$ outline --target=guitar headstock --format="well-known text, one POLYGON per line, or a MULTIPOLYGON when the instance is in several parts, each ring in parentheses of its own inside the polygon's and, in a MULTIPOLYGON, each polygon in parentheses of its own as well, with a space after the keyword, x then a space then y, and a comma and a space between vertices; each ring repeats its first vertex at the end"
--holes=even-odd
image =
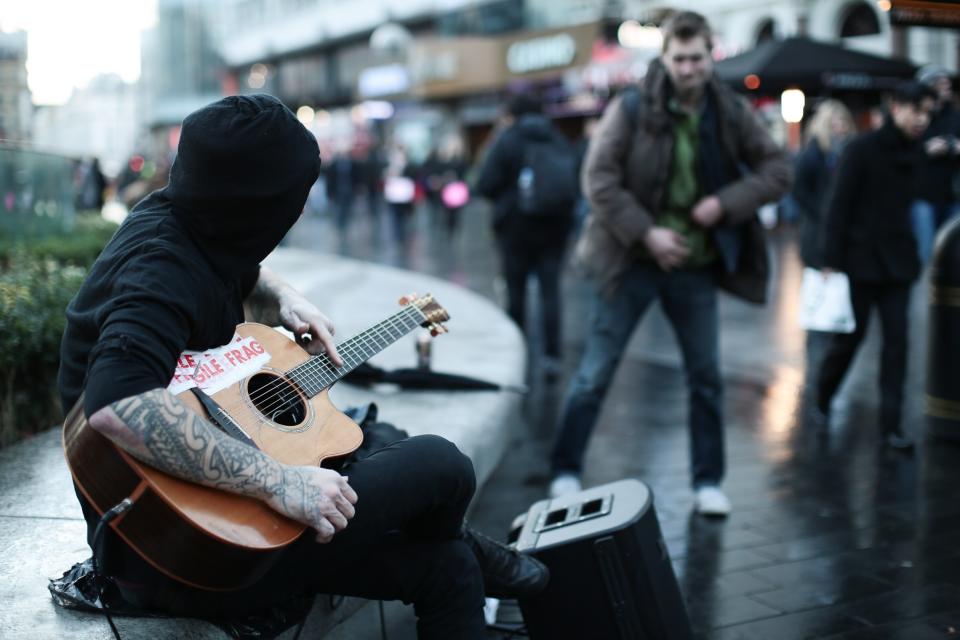
POLYGON ((422 296, 421 297, 414 293, 400 298, 399 303, 404 306, 412 306, 416 308, 423 317, 422 326, 430 330, 431 336, 436 336, 442 333, 448 333, 447 329, 442 323, 450 319, 449 313, 429 294, 422 296))

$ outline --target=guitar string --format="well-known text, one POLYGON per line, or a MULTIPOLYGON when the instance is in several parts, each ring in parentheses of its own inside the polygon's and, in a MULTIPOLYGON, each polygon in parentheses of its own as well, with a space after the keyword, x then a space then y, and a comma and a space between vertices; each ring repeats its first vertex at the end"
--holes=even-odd
POLYGON ((300 396, 289 382, 294 382, 311 397, 333 383, 354 368, 419 325, 420 321, 413 312, 420 310, 411 307, 337 346, 344 348, 341 355, 347 368, 335 369, 326 354, 316 356, 284 373, 288 378, 279 378, 259 389, 250 398, 255 403, 270 400, 266 406, 256 408, 268 416, 285 411, 300 402, 300 396), (412 327, 409 321, 414 321, 412 327), (374 343, 374 349, 369 347, 374 343))
MULTIPOLYGON (((364 343, 369 342, 371 337, 380 339, 384 345, 377 344, 378 350, 387 346, 416 326, 418 322, 411 327, 403 326, 414 319, 410 313, 401 312, 341 344, 345 349, 342 355, 345 364, 352 368, 364 361, 354 357, 367 350, 364 343)), ((314 357, 284 373, 308 393, 313 390, 305 387, 309 384, 316 386, 318 382, 322 383, 314 394, 336 381, 338 377, 346 373, 345 369, 335 370, 326 353, 314 357)), ((291 402, 299 402, 299 395, 286 378, 278 378, 250 398, 255 401, 262 401, 272 395, 272 403, 258 409, 269 415, 275 414, 278 409, 278 402, 283 405, 282 410, 286 410, 291 402)))
MULTIPOLYGON (((398 327, 398 321, 405 320, 398 315, 383 321, 377 325, 337 345, 337 349, 346 364, 350 366, 355 366, 350 360, 364 349, 364 343, 369 343, 372 339, 383 335, 385 330, 391 332, 390 338, 395 339, 404 335, 406 327, 401 326, 401 332, 396 336, 392 336, 392 331, 398 327)), ((328 385, 336 381, 336 376, 341 375, 343 370, 335 368, 326 354, 319 354, 283 373, 297 381, 314 382, 322 380, 328 385), (334 379, 326 380, 326 375, 333 375, 334 379)), ((283 379, 278 378, 272 384, 259 389, 256 396, 250 396, 254 400, 258 400, 267 395, 276 388, 282 386, 288 386, 283 379)), ((390 345, 391 341, 384 341, 383 347, 390 345)), ((414 318, 405 318, 411 320, 414 318)))
MULTIPOLYGON (((367 338, 367 334, 382 334, 384 330, 396 325, 398 320, 404 320, 401 316, 408 311, 404 310, 368 329, 346 340, 338 345, 338 353, 341 347, 345 347, 345 351, 340 355, 347 357, 354 355, 359 352, 358 344, 363 342, 367 338)), ((297 369, 303 369, 303 373, 314 374, 314 370, 318 369, 317 361, 323 361, 322 364, 333 373, 339 372, 333 366, 326 354, 318 354, 282 374, 286 376, 295 373, 297 369)), ((269 395, 272 391, 289 385, 281 378, 277 378, 270 384, 258 389, 255 395, 251 395, 251 400, 257 401, 269 395)), ((384 347, 391 343, 385 342, 384 347)), ((331 379, 328 384, 336 381, 331 379)))
MULTIPOLYGON (((266 406, 255 405, 258 411, 267 419, 271 419, 301 403, 300 395, 288 379, 278 378, 264 388, 269 390, 251 397, 259 401, 268 400, 266 406)), ((367 352, 361 338, 370 338, 367 334, 378 336, 383 345, 377 344, 377 350, 384 348, 416 326, 419 322, 410 327, 398 325, 399 316, 395 321, 386 321, 377 326, 375 331, 369 330, 340 345, 346 347, 342 353, 345 364, 352 368, 364 359, 354 358, 358 354, 367 352), (384 329, 389 330, 391 334, 385 339, 384 329)), ((292 381, 311 397, 337 379, 328 380, 325 373, 321 378, 312 373, 318 369, 316 360, 321 359, 315 356, 315 360, 306 362, 285 373, 288 375, 292 374, 292 381), (317 385, 317 381, 323 381, 323 385, 317 385), (297 369, 302 371, 295 373, 297 369)), ((335 372, 339 375, 346 374, 346 369, 335 372)), ((328 369, 333 365, 327 364, 328 369)))
MULTIPOLYGON (((312 390, 314 395, 334 382, 349 371, 344 369, 334 370, 328 360, 316 355, 315 360, 308 361, 285 373, 289 375, 299 368, 304 370, 290 377, 309 395, 312 390), (316 384, 321 383, 316 390, 306 388, 308 383, 316 384), (325 365, 328 371, 319 371, 325 365), (334 379, 327 379, 327 375, 332 375, 334 379)), ((385 322, 380 324, 390 324, 385 328, 392 333, 385 340, 383 330, 378 330, 377 334, 383 341, 383 345, 377 345, 377 350, 368 355, 360 349, 364 346, 358 336, 344 343, 347 347, 342 355, 345 363, 351 369, 411 330, 417 326, 419 321, 412 326, 399 325, 397 321, 385 322), (353 361, 357 353, 364 356, 353 361), (392 335, 395 329, 397 335, 392 335)), ((279 378, 268 386, 273 386, 272 403, 257 409, 268 416, 288 410, 300 402, 300 395, 286 379, 279 378), (279 391, 275 390, 279 386, 279 391)), ((256 398, 261 399, 269 394, 261 394, 256 398)))
MULTIPOLYGON (((353 368, 415 327, 419 322, 412 317, 402 317, 403 314, 398 314, 393 318, 386 320, 370 330, 363 332, 338 346, 345 348, 341 354, 347 367, 353 368), (371 351, 369 345, 376 339, 376 350, 371 351), (413 320, 417 323, 409 327, 409 320, 413 320)), ((327 356, 324 354, 313 358, 284 373, 307 392, 313 391, 310 387, 321 383, 314 393, 318 392, 346 373, 346 369, 335 369, 327 356)), ((288 381, 279 378, 265 388, 266 392, 257 394, 253 399, 261 400, 279 387, 289 390, 288 381)))
MULTIPOLYGON (((338 347, 347 347, 341 354, 344 358, 344 362, 352 367, 357 365, 350 361, 364 348, 364 343, 370 336, 379 337, 377 345, 379 350, 384 348, 419 324, 416 311, 425 319, 423 313, 414 305, 410 305, 389 318, 345 341, 338 347), (413 327, 408 328, 402 325, 409 324, 409 320, 415 320, 413 327), (403 329, 394 337, 393 332, 399 326, 403 329), (389 339, 384 339, 384 330, 390 331, 389 339)), ((274 381, 258 390, 250 398, 255 402, 269 400, 268 407, 257 408, 267 415, 276 415, 277 411, 285 411, 299 402, 299 394, 292 388, 288 380, 278 377, 274 381)), ((337 379, 326 381, 326 375, 317 376, 314 372, 318 370, 317 361, 325 361, 327 368, 336 373, 329 362, 329 357, 325 354, 315 356, 288 371, 284 375, 294 374, 293 381, 302 387, 309 383, 315 384, 322 379, 327 387, 337 379), (304 375, 297 376, 295 373, 298 368, 304 375)), ((324 386, 313 392, 318 393, 324 386)))

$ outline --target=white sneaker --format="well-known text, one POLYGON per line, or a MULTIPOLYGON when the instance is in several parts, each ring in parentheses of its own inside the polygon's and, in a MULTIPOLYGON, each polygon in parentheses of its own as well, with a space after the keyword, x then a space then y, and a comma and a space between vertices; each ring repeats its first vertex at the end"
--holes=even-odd
POLYGON ((702 515, 711 516, 720 516, 724 517, 730 514, 732 508, 729 500, 725 494, 716 486, 703 486, 696 490, 695 505, 696 511, 702 515))
POLYGON ((551 483, 549 490, 549 495, 551 499, 557 498, 581 491, 582 487, 579 477, 572 473, 561 473, 555 477, 551 483))
POLYGON ((492 625, 497 623, 497 614, 500 602, 500 600, 495 598, 485 598, 485 604, 483 609, 485 621, 487 625, 492 625))

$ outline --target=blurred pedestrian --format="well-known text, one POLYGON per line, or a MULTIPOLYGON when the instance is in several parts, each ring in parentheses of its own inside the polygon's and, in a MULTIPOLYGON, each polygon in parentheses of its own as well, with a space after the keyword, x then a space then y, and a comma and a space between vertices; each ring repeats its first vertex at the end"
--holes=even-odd
POLYGON ((325 181, 328 201, 334 208, 335 221, 338 231, 342 236, 346 233, 352 210, 356 187, 359 182, 359 176, 358 167, 346 148, 342 144, 325 169, 325 181))
POLYGON ((104 192, 107 186, 107 181, 100 167, 99 159, 93 156, 78 167, 78 177, 77 206, 78 210, 100 212, 104 204, 104 192))
POLYGON ((437 152, 435 161, 431 168, 431 173, 427 176, 427 180, 438 193, 439 205, 444 217, 444 225, 449 236, 457 230, 461 209, 468 204, 470 197, 469 189, 465 181, 468 165, 462 140, 457 134, 450 134, 444 138, 437 152))
POLYGON ((569 388, 552 457, 554 479, 549 490, 553 497, 579 490, 584 453, 610 383, 633 330, 653 301, 659 299, 681 345, 689 394, 689 420, 692 481, 699 514, 724 516, 732 507, 720 487, 725 469, 722 387, 719 363, 717 289, 719 285, 753 302, 765 301, 767 270, 764 236, 755 214, 761 204, 779 199, 790 186, 791 164, 744 102, 713 77, 712 32, 704 16, 682 11, 663 24, 663 54, 651 64, 641 87, 628 89, 607 107, 590 145, 581 179, 591 210, 574 253, 595 284, 583 358, 569 388))
POLYGON ((385 174, 384 197, 390 209, 394 239, 399 247, 403 247, 407 240, 409 220, 413 215, 417 191, 415 179, 416 175, 415 167, 411 164, 405 148, 402 144, 395 144, 389 154, 387 166, 385 174))
MULTIPOLYGON (((790 201, 797 212, 800 228, 800 257, 805 267, 820 270, 823 265, 823 239, 827 200, 835 175, 841 152, 855 131, 854 123, 850 112, 842 102, 831 98, 820 103, 812 117, 806 131, 807 143, 795 160, 795 179, 791 196, 783 201, 790 201)), ((819 367, 820 361, 830 339, 830 333, 819 331, 808 331, 806 335, 806 369, 811 380, 819 367)))
POLYGON ((954 93, 951 79, 946 69, 935 66, 927 66, 918 71, 918 80, 936 94, 936 104, 931 116, 931 121, 923 137, 925 159, 918 177, 917 198, 912 205, 912 219, 921 262, 926 263, 931 256, 934 237, 939 227, 952 217, 960 212, 957 190, 958 172, 960 168, 960 114, 954 104, 954 93))
POLYGON ((791 194, 799 210, 800 232, 800 256, 805 266, 821 269, 823 261, 823 247, 822 240, 824 212, 841 151, 854 133, 854 124, 850 112, 845 105, 837 100, 830 99, 821 103, 814 114, 807 129, 807 143, 795 160, 795 180, 791 194))
POLYGON ((817 417, 823 425, 827 424, 831 403, 866 332, 871 309, 876 307, 883 330, 880 370, 880 425, 885 444, 904 451, 913 447, 912 440, 902 431, 901 416, 904 384, 907 365, 907 326, 910 290, 920 271, 917 243, 911 231, 911 209, 924 163, 922 137, 935 107, 935 96, 929 88, 917 82, 908 82, 899 87, 892 97, 889 111, 881 128, 854 138, 842 154, 825 222, 823 270, 845 272, 850 281, 851 301, 856 323, 855 332, 848 334, 834 334, 819 369, 816 404, 817 417))
POLYGON ((483 162, 476 185, 476 191, 494 202, 493 226, 507 289, 509 315, 521 329, 526 328, 526 293, 528 276, 535 273, 539 284, 544 356, 540 368, 550 381, 559 376, 561 349, 561 311, 560 280, 564 250, 571 226, 576 196, 576 158, 570 145, 543 114, 541 99, 531 94, 518 94, 508 104, 508 124, 497 137, 483 162))
POLYGON ((362 180, 367 202, 367 207, 376 231, 383 199, 383 176, 386 165, 379 142, 374 142, 367 150, 366 155, 362 163, 362 180))

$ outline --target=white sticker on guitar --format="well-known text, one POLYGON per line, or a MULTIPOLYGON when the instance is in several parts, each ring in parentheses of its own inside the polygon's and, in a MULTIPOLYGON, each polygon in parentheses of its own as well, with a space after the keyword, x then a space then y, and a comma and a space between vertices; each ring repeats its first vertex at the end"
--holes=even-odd
POLYGON ((270 361, 271 356, 254 337, 242 337, 235 333, 231 342, 223 346, 201 352, 193 351, 184 351, 179 358, 173 377, 167 389, 175 395, 197 386, 211 395, 257 372, 270 361))

